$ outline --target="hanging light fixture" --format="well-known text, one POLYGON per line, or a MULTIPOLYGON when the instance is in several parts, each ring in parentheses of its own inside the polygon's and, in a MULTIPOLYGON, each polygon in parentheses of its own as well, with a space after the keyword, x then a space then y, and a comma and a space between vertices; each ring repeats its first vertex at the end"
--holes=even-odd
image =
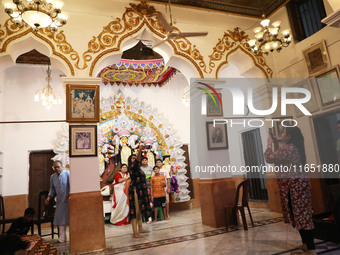
POLYGON ((63 6, 63 2, 59 0, 3 0, 3 4, 5 8, 5 12, 12 18, 14 22, 18 27, 22 27, 24 24, 24 22, 33 28, 37 33, 40 28, 50 27, 51 32, 57 31, 57 28, 62 26, 66 24, 67 17, 61 10, 63 6))
POLYGON ((52 87, 50 85, 51 79, 52 81, 50 66, 48 66, 47 75, 46 80, 48 84, 45 88, 41 89, 36 92, 34 97, 34 101, 38 102, 41 101, 43 106, 46 106, 48 110, 51 108, 52 104, 62 104, 62 100, 60 95, 58 92, 54 92, 52 87))
POLYGON ((260 22, 262 27, 257 27, 253 30, 255 33, 255 39, 249 40, 248 43, 256 55, 263 53, 267 55, 271 52, 275 51, 280 52, 283 47, 288 47, 291 42, 290 30, 286 29, 281 31, 282 36, 279 35, 280 29, 281 21, 276 21, 272 23, 272 27, 269 27, 270 21, 269 19, 265 19, 260 22))

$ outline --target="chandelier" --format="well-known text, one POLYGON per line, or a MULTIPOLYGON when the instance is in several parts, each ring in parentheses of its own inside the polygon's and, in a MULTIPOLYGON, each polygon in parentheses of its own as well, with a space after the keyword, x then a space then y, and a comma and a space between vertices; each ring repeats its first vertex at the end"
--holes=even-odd
POLYGON ((5 12, 12 18, 15 24, 19 27, 23 27, 24 23, 25 23, 32 27, 37 33, 40 28, 50 27, 51 32, 57 31, 57 28, 62 26, 66 24, 67 16, 60 12, 63 6, 63 2, 58 0, 4 0, 3 4, 5 8, 5 12))
POLYGON ((51 108, 52 104, 62 104, 62 100, 60 95, 58 92, 54 92, 52 87, 50 85, 51 79, 52 81, 50 66, 48 66, 46 81, 47 81, 48 85, 44 88, 37 91, 34 96, 34 101, 38 102, 41 101, 43 106, 46 106, 48 110, 51 108))
POLYGON ((281 21, 276 21, 272 23, 272 27, 269 27, 270 21, 269 19, 265 19, 261 21, 262 27, 257 27, 253 30, 255 33, 255 39, 249 40, 248 43, 251 48, 256 55, 263 53, 267 55, 270 52, 276 51, 279 52, 281 51, 283 47, 287 47, 291 43, 291 39, 290 30, 286 29, 281 31, 282 36, 279 36, 280 27, 281 21))

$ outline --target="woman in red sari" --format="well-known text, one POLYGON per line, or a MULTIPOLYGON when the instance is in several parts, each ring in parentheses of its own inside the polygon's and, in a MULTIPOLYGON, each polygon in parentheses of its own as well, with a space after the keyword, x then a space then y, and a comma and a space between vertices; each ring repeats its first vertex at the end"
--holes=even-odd
POLYGON ((120 171, 115 176, 113 184, 112 209, 110 223, 117 225, 122 225, 129 224, 129 205, 128 192, 130 184, 130 176, 127 171, 128 169, 126 164, 123 164, 120 171))
POLYGON ((292 171, 288 172, 277 172, 277 182, 279 186, 283 217, 284 217, 285 223, 291 223, 293 227, 299 231, 303 245, 296 248, 304 250, 304 252, 298 254, 318 254, 315 252, 314 237, 314 227, 312 219, 311 185, 310 181, 306 173, 299 170, 301 165, 303 170, 306 163, 306 158, 304 144, 304 139, 300 129, 297 127, 287 127, 284 130, 281 138, 286 144, 279 148, 277 140, 272 138, 272 137, 269 133, 267 148, 264 155, 267 162, 275 164, 277 166, 285 166, 292 171), (274 151, 273 153, 272 146, 273 141, 274 143, 274 151), (294 173, 294 165, 297 169, 294 173))

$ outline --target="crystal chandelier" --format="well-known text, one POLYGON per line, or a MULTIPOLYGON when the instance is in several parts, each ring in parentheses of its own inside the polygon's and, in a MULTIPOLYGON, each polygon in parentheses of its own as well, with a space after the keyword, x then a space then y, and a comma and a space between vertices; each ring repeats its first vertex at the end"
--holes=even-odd
POLYGON ((272 23, 273 27, 269 27, 270 19, 265 19, 261 21, 262 27, 257 27, 253 30, 255 33, 255 39, 249 40, 248 43, 252 49, 255 54, 257 55, 261 53, 268 55, 269 52, 273 52, 275 50, 279 53, 283 47, 287 47, 291 43, 291 39, 290 30, 286 29, 281 31, 282 35, 280 38, 279 34, 281 21, 276 21, 272 23))
POLYGON ((60 95, 58 92, 54 92, 52 87, 50 85, 51 79, 52 81, 50 66, 48 66, 47 75, 46 79, 48 84, 45 88, 41 89, 36 92, 34 97, 34 101, 38 102, 41 101, 43 106, 46 106, 48 110, 50 109, 52 104, 62 104, 62 100, 60 95))
POLYGON ((51 32, 57 31, 57 28, 62 26, 66 24, 67 17, 61 10, 63 6, 63 2, 59 0, 3 0, 3 4, 5 8, 5 12, 12 18, 14 22, 18 27, 22 27, 24 24, 24 22, 33 28, 37 33, 40 28, 50 27, 51 32))

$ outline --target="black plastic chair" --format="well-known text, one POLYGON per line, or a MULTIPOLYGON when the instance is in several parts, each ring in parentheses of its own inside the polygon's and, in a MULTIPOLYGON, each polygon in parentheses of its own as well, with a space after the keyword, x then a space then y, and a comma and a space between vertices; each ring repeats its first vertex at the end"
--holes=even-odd
POLYGON ((6 219, 5 216, 5 210, 3 198, 4 197, 0 196, 0 223, 2 226, 2 235, 6 234, 5 233, 5 225, 11 223, 12 223, 17 219, 6 219))
POLYGON ((37 218, 34 219, 32 224, 31 233, 33 236, 34 232, 34 224, 37 225, 38 229, 38 234, 41 236, 47 236, 52 235, 52 240, 54 237, 54 233, 55 235, 53 222, 54 218, 54 211, 55 213, 54 206, 54 200, 51 200, 49 204, 45 206, 45 201, 48 196, 49 191, 43 191, 39 193, 39 198, 38 213, 37 218), (51 224, 51 233, 49 234, 42 235, 41 232, 41 224, 44 223, 48 223, 50 222, 51 224))
MULTIPOLYGON (((230 206, 225 207, 226 212, 226 216, 228 211, 228 210, 232 212, 232 216, 235 220, 237 218, 236 213, 237 215, 237 210, 240 211, 241 216, 243 225, 245 231, 248 230, 247 222, 246 220, 244 206, 248 209, 249 214, 252 225, 254 228, 254 224, 250 210, 248 202, 249 202, 249 187, 250 183, 249 180, 245 180, 238 185, 236 192, 235 204, 231 208, 230 206), (239 200, 240 190, 242 187, 242 192, 241 203, 239 203, 239 200)), ((226 223, 226 228, 228 232, 228 226, 230 221, 227 218, 226 223)))

